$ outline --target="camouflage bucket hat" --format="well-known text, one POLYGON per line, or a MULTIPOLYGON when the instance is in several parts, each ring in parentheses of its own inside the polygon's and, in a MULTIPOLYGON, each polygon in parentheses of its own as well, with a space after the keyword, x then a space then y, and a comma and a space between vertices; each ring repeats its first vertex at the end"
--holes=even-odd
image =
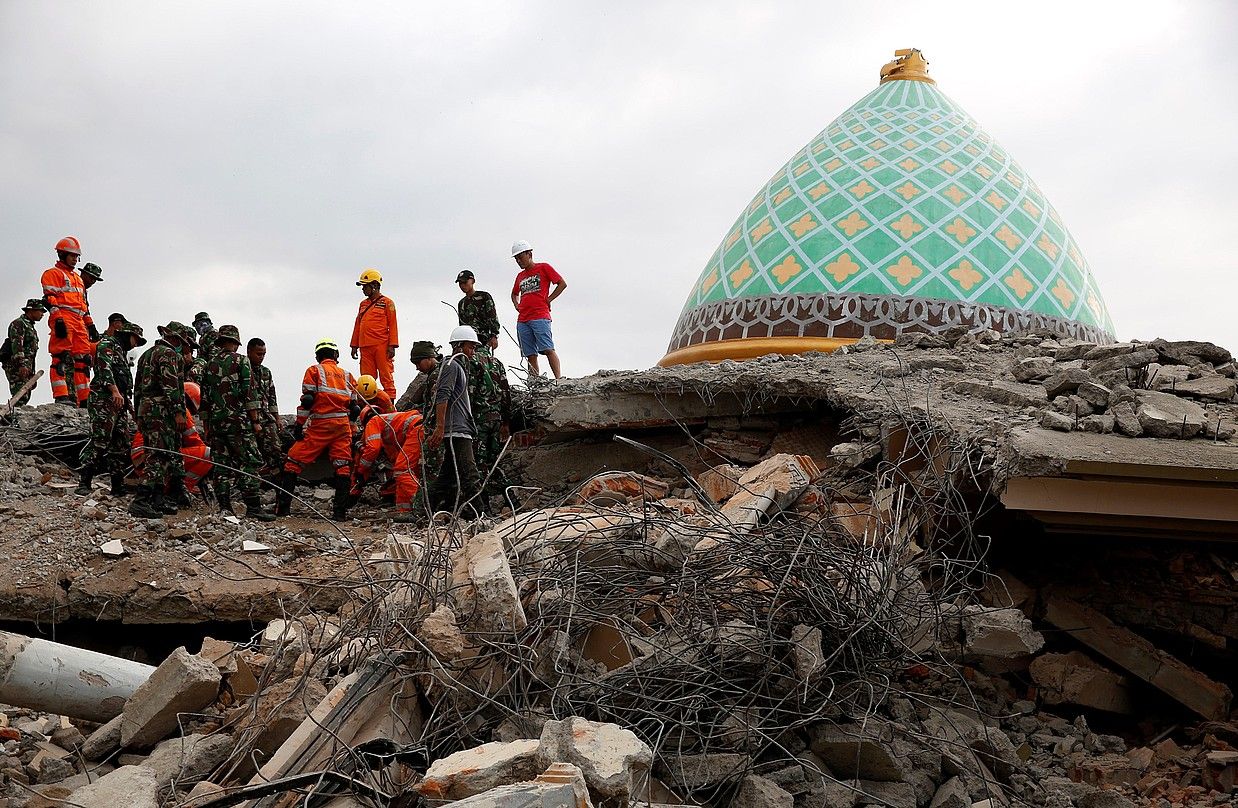
POLYGON ((117 333, 131 333, 134 337, 134 342, 135 346, 141 346, 147 344, 147 340, 144 336, 143 328, 136 324, 124 320, 122 325, 117 329, 117 333))
POLYGON ((159 326, 159 333, 166 337, 172 337, 182 341, 192 348, 198 348, 196 332, 190 327, 176 321, 170 321, 167 326, 159 326))
POLYGON ((410 352, 410 360, 415 362, 421 359, 428 359, 437 358, 437 349, 435 345, 432 341, 415 341, 410 352))
POLYGON ((98 281, 102 281, 102 268, 96 264, 88 262, 81 267, 80 275, 92 277, 98 281))
POLYGON ((203 311, 197 313, 194 317, 193 323, 195 323, 206 320, 211 320, 210 316, 207 312, 203 311))
POLYGON ((224 325, 219 327, 217 341, 234 341, 239 345, 241 341, 239 329, 234 325, 224 325))
POLYGON ((34 310, 45 312, 47 311, 47 306, 41 299, 33 298, 27 300, 26 304, 23 307, 23 311, 34 310))

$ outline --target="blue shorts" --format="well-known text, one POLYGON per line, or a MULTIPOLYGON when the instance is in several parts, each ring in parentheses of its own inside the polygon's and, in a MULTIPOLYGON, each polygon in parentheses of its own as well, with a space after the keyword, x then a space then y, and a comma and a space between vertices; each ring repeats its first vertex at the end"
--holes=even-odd
POLYGON ((551 332, 551 319, 539 319, 517 323, 517 336, 522 357, 529 357, 555 350, 551 332))

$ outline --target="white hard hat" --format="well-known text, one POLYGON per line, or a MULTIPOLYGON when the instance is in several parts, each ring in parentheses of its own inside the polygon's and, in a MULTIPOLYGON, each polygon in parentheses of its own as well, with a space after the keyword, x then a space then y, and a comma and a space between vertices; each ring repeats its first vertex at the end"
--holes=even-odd
POLYGON ((462 325, 456 327, 450 334, 449 342, 453 344, 463 342, 471 342, 477 344, 481 344, 476 331, 470 326, 466 325, 462 325))
POLYGON ((523 252, 532 250, 530 243, 524 240, 518 240, 512 244, 512 258, 523 252))

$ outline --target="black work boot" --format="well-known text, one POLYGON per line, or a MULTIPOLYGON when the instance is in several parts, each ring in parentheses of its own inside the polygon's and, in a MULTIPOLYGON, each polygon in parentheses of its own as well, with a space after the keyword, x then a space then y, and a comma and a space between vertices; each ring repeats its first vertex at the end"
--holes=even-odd
POLYGON ((345 477, 336 476, 334 483, 335 491, 332 503, 332 515, 331 517, 333 521, 342 522, 347 520, 347 510, 349 502, 349 493, 350 483, 349 478, 345 477))
POLYGON ((174 515, 178 513, 179 509, 174 500, 162 492, 156 492, 151 503, 153 507, 161 511, 162 515, 174 515))
POLYGON ((129 506, 128 513, 132 516, 144 519, 158 519, 164 516, 163 512, 153 505, 154 490, 143 486, 137 493, 129 506))
POLYGON ((123 496, 125 492, 125 488, 124 484, 126 475, 120 472, 114 472, 110 475, 111 495, 117 497, 123 496))
POLYGON ((246 507, 246 516, 257 521, 268 522, 275 521, 276 515, 263 509, 260 497, 257 493, 244 494, 243 501, 246 507))
POLYGON ((170 498, 178 508, 188 508, 192 507, 192 503, 188 495, 183 479, 180 479, 171 485, 170 498))
POLYGON ((226 491, 216 491, 216 499, 219 512, 235 516, 235 511, 232 503, 230 490, 226 491))
POLYGON ((79 482, 75 490, 76 495, 87 496, 92 492, 92 483, 95 472, 94 464, 86 464, 81 467, 79 482))
POLYGON ((274 483, 277 489, 276 494, 276 502, 275 517, 290 516, 290 509, 297 476, 293 472, 282 471, 275 479, 274 483))

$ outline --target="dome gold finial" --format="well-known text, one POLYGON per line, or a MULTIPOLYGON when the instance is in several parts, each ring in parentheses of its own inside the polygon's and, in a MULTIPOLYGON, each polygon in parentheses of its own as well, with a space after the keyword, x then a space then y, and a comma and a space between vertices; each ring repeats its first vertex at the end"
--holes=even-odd
POLYGON ((880 71, 880 83, 896 80, 911 80, 935 84, 934 80, 928 76, 928 63, 919 49, 910 49, 899 49, 895 51, 895 59, 883 65, 880 71))

